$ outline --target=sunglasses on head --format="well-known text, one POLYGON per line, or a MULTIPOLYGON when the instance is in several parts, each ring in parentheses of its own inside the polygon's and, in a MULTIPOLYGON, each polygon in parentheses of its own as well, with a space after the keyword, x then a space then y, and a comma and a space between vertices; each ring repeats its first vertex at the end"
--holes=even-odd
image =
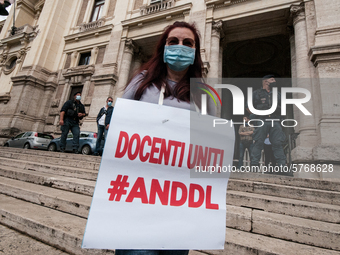
POLYGON ((181 43, 185 46, 190 47, 192 48, 195 47, 195 42, 194 40, 190 38, 186 38, 182 40, 178 39, 177 37, 170 37, 166 39, 167 44, 170 45, 178 45, 181 40, 183 42, 181 43))

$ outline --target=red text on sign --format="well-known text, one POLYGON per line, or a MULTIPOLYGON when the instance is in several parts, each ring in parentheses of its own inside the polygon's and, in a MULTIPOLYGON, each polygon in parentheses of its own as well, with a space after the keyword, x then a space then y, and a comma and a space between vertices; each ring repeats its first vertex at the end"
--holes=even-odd
MULTIPOLYGON (((188 207, 193 208, 198 208, 204 205, 206 209, 218 210, 220 205, 212 203, 211 199, 212 193, 212 186, 207 185, 205 188, 198 184, 191 183, 188 188, 185 184, 181 182, 165 180, 163 184, 163 188, 157 179, 152 179, 151 182, 150 191, 148 192, 146 188, 145 182, 143 177, 138 177, 132 187, 126 198, 125 202, 133 203, 136 198, 144 204, 155 204, 157 196, 162 205, 177 206, 182 206, 187 202, 188 207)), ((127 182, 128 176, 124 176, 122 180, 122 175, 118 175, 116 181, 111 181, 112 188, 107 189, 110 195, 109 200, 110 201, 120 201, 122 195, 126 194, 126 189, 130 184, 127 182)))

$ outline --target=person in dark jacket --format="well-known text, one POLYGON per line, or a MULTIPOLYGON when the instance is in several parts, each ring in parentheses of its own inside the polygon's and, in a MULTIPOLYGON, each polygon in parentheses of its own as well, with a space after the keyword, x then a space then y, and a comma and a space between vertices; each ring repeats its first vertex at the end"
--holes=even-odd
POLYGON ((97 156, 101 154, 103 149, 101 145, 101 140, 102 142, 103 136, 103 134, 106 141, 107 132, 111 118, 113 107, 112 108, 113 99, 112 97, 108 97, 106 101, 106 105, 100 109, 100 110, 97 116, 97 121, 98 133, 96 145, 96 148, 93 155, 97 156))
MULTIPOLYGON (((278 91, 277 98, 278 104, 276 109, 273 114, 262 116, 258 116, 251 113, 252 119, 261 119, 264 123, 262 126, 256 127, 253 136, 254 144, 251 156, 251 166, 259 166, 259 162, 261 157, 261 152, 263 148, 265 139, 266 139, 268 132, 272 148, 276 161, 279 166, 286 166, 286 157, 283 148, 283 144, 285 140, 285 135, 278 121, 268 121, 265 119, 275 119, 280 120, 281 118, 280 110, 281 102, 281 95, 278 91)), ((262 78, 262 88, 257 90, 253 92, 253 100, 254 108, 258 110, 266 110, 270 109, 273 103, 273 96, 272 87, 276 87, 276 81, 274 75, 267 75, 262 78)))
POLYGON ((60 111, 60 118, 59 125, 60 123, 62 133, 60 143, 60 148, 61 152, 65 151, 66 144, 66 140, 69 130, 71 130, 73 137, 73 152, 78 154, 80 129, 79 124, 79 120, 83 119, 86 114, 84 105, 80 102, 81 98, 81 92, 75 92, 73 100, 69 100, 65 102, 60 111))

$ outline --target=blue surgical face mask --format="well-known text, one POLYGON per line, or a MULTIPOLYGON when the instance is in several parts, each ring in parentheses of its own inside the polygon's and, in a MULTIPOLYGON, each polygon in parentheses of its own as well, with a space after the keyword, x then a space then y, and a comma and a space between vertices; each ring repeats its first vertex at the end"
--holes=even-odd
POLYGON ((171 45, 167 46, 166 44, 164 51, 164 63, 168 64, 169 68, 175 71, 182 71, 194 63, 195 57, 195 48, 191 48, 186 46, 180 45, 171 45))
POLYGON ((108 102, 108 105, 109 107, 112 106, 112 102, 108 102))
POLYGON ((81 96, 79 95, 77 95, 76 98, 76 100, 80 101, 81 100, 81 96))

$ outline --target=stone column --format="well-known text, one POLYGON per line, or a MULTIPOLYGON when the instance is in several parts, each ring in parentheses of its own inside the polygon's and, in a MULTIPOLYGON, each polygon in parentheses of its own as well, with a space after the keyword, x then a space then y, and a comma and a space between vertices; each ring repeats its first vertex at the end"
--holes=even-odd
MULTIPOLYGON (((211 39, 210 56, 209 60, 210 68, 207 77, 212 78, 211 82, 218 83, 220 83, 222 78, 220 72, 222 69, 221 64, 222 66, 222 62, 220 62, 221 55, 220 52, 221 47, 220 46, 220 41, 222 33, 222 21, 220 20, 212 23, 211 39)), ((221 106, 219 103, 217 106, 216 112, 216 116, 221 116, 221 106)), ((222 93, 221 89, 217 89, 217 91, 220 95, 221 97, 222 93)), ((209 79, 208 82, 209 84, 209 79)))
POLYGON ((89 65, 94 65, 96 62, 98 54, 99 48, 97 47, 93 47, 95 48, 92 48, 91 52, 91 56, 89 65))
POLYGON ((131 66, 131 64, 136 46, 132 39, 127 39, 125 43, 125 46, 120 68, 118 85, 117 86, 115 92, 115 99, 123 95, 125 85, 127 84, 129 78, 131 66))
MULTIPOLYGON (((293 5, 290 10, 293 19, 295 47, 296 71, 296 86, 298 87, 307 89, 313 95, 312 80, 310 61, 308 55, 308 43, 306 22, 304 5, 303 3, 299 5, 293 5)), ((292 159, 294 163, 305 163, 313 161, 312 151, 317 141, 317 136, 314 115, 313 96, 309 102, 304 104, 304 105, 313 116, 305 116, 301 111, 297 119, 300 133, 297 139, 297 147, 292 152, 292 159)))
POLYGON ((219 75, 220 66, 219 68, 220 62, 219 63, 220 57, 220 41, 222 29, 222 21, 217 21, 212 24, 211 41, 210 58, 209 62, 210 66, 210 69, 208 74, 208 78, 221 78, 219 75))

